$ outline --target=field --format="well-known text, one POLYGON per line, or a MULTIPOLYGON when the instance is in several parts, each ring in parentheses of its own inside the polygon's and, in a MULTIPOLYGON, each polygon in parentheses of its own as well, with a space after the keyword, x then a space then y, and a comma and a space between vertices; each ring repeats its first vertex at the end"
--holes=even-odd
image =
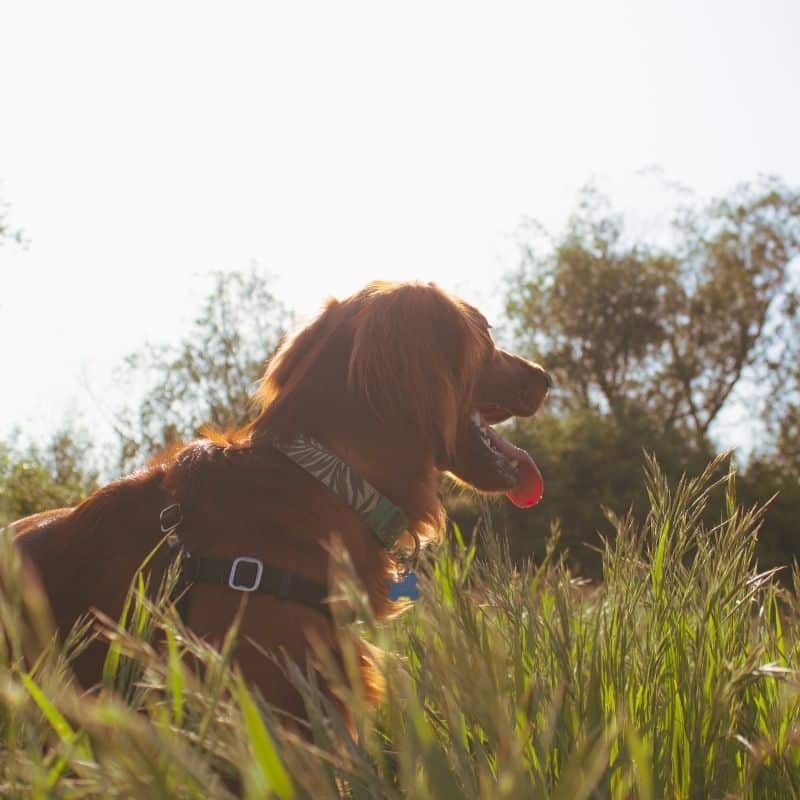
MULTIPOLYGON (((41 599, 19 584, 12 551, 5 546, 0 613, 4 633, 0 655, 0 794, 5 797, 170 797, 391 798, 784 798, 800 795, 800 683, 798 677, 800 618, 796 575, 759 574, 753 559, 760 511, 736 507, 734 474, 721 475, 719 460, 699 476, 669 487, 654 463, 648 466, 649 514, 643 520, 616 519, 616 537, 603 548, 604 582, 595 586, 574 579, 552 549, 545 563, 514 568, 494 531, 481 530, 483 558, 478 559, 472 536, 459 532, 421 571, 422 598, 397 621, 378 627, 368 619, 341 634, 346 655, 353 635, 367 637, 385 651, 386 702, 371 711, 347 674, 337 676, 322 652, 315 658, 357 720, 357 737, 350 738, 334 708, 315 689, 314 673, 303 665, 287 665, 307 701, 310 734, 286 726, 246 687, 235 667, 235 625, 219 652, 190 636, 167 603, 144 601, 142 577, 134 584, 124 626, 113 632, 105 680, 119 691, 83 699, 69 683, 65 652, 54 646, 42 618, 41 599), (700 523, 708 498, 715 492, 725 493, 727 514, 711 529, 700 523)), ((68 646, 80 646, 80 631, 68 646)))

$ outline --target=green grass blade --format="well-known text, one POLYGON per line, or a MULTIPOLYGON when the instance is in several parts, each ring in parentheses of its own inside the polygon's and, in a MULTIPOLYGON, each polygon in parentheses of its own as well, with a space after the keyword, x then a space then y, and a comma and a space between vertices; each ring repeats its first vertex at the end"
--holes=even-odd
POLYGON ((236 696, 243 718, 245 730, 261 784, 265 790, 273 792, 282 800, 292 800, 295 796, 293 784, 279 756, 272 738, 247 687, 241 677, 237 675, 236 686, 236 696))
MULTIPOLYGON (((29 673, 23 673, 19 676, 24 686, 60 740, 66 745, 73 747, 80 736, 80 732, 76 732, 38 685, 29 673)), ((86 744, 77 744, 77 750, 81 758, 91 759, 91 753, 86 744)))

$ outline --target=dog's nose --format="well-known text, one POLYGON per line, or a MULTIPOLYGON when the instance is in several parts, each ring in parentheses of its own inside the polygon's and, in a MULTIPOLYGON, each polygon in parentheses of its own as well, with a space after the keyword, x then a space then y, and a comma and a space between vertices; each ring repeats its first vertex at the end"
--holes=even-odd
POLYGON ((554 383, 552 377, 550 373, 545 371, 544 375, 546 384, 548 391, 553 388, 554 383))

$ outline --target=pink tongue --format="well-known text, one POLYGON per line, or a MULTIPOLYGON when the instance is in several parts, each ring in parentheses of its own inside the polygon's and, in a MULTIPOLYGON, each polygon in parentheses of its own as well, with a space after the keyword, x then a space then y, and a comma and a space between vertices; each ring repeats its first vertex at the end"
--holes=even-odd
POLYGON ((543 481, 540 471, 531 457, 526 451, 515 446, 506 440, 489 427, 487 430, 494 446, 509 459, 517 462, 518 477, 517 485, 506 493, 508 498, 518 507, 527 508, 537 504, 541 500, 543 493, 543 481))

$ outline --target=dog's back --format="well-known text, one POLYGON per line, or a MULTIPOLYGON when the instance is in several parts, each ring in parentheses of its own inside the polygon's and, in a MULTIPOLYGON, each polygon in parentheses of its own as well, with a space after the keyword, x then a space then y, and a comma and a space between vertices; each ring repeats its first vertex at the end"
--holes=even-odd
MULTIPOLYGON (((117 481, 97 491, 78 506, 50 510, 23 518, 10 526, 23 562, 24 580, 38 580, 50 601, 54 621, 63 640, 75 622, 94 607, 115 618, 119 615, 130 580, 149 549, 156 545, 161 535, 157 523, 144 518, 149 494, 156 498, 155 474, 141 474, 117 481)), ((75 664, 76 672, 83 683, 90 685, 98 679, 105 650, 98 642, 89 646, 75 664)))

